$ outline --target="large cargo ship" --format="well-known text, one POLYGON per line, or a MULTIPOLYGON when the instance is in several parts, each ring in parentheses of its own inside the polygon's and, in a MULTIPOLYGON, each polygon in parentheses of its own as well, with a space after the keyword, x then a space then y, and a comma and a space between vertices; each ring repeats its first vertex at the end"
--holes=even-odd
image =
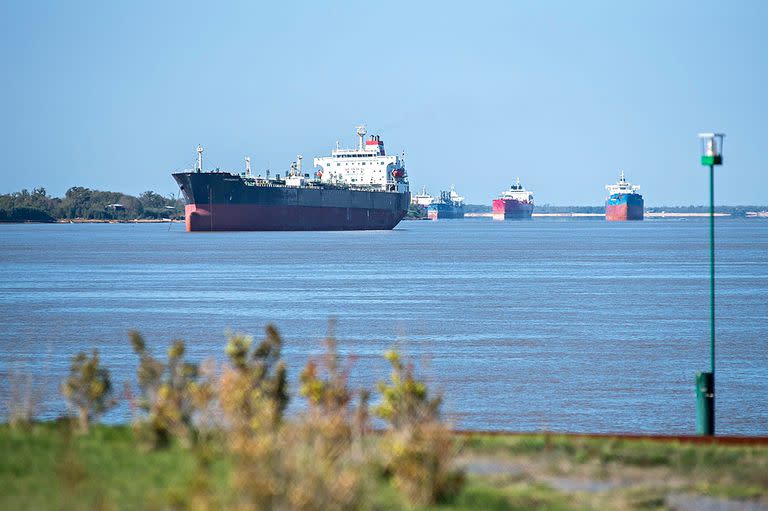
POLYGON ((518 177, 516 184, 511 185, 509 189, 503 192, 499 198, 493 200, 492 205, 492 217, 496 220, 519 219, 531 219, 534 208, 534 204, 533 193, 522 186, 518 177))
POLYGON ((643 220, 644 212, 644 201, 642 195, 636 192, 641 187, 630 184, 626 180, 622 170, 619 180, 616 184, 605 186, 609 193, 605 206, 605 217, 607 221, 643 220))
POLYGON ((453 219, 464 218, 464 197, 457 194, 452 185, 450 192, 440 191, 440 197, 431 201, 427 207, 427 215, 430 220, 446 219, 453 219))
POLYGON ((282 179, 279 173, 272 177, 252 176, 248 157, 244 174, 203 170, 202 147, 198 147, 198 158, 195 170, 174 173, 173 177, 179 185, 186 201, 185 213, 187 231, 216 231, 247 230, 270 231, 305 230, 389 230, 395 227, 407 213, 410 200, 409 186, 403 156, 386 155, 383 143, 377 135, 365 140, 366 131, 363 125, 356 129, 360 141, 354 149, 336 148, 329 157, 314 158, 316 170, 313 174, 302 173, 301 156, 291 165, 291 169, 282 179))

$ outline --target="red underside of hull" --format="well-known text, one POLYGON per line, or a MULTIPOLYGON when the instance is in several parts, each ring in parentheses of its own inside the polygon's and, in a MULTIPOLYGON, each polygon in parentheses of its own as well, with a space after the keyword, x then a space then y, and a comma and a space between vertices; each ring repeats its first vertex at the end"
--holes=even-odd
POLYGON ((643 220, 643 208, 635 205, 619 204, 621 205, 610 205, 606 206, 605 215, 606 220, 611 221, 643 220))
POLYGON ((507 219, 530 219, 533 211, 533 204, 526 202, 521 202, 516 200, 504 199, 494 199, 492 205, 493 218, 502 220, 507 219))
POLYGON ((185 206, 185 214, 187 231, 281 231, 322 230, 389 230, 395 227, 404 216, 405 211, 376 209, 297 206, 268 206, 252 204, 228 204, 196 205, 185 206))

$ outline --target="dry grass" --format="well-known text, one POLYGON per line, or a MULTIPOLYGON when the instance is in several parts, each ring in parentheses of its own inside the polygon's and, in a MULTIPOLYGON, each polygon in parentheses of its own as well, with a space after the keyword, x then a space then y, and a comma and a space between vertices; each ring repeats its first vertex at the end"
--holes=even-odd
POLYGON ((7 420, 12 427, 21 428, 28 428, 41 411, 42 398, 45 386, 45 379, 41 382, 34 376, 32 371, 27 368, 28 364, 16 361, 9 364, 9 369, 7 374, 8 396, 5 404, 7 420))

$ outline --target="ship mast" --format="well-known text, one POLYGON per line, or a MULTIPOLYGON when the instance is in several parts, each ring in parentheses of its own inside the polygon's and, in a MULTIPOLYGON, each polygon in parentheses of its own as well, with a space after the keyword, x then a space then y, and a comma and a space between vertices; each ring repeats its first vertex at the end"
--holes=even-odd
POLYGON ((250 157, 246 156, 245 159, 245 171, 246 177, 251 177, 251 172, 250 157))
POLYGON ((360 125, 356 127, 356 132, 359 138, 359 150, 363 151, 364 145, 364 137, 367 133, 365 125, 360 125))
POLYGON ((198 145, 197 150, 197 163, 196 172, 202 172, 203 162, 202 153, 203 155, 203 149, 201 145, 198 145))

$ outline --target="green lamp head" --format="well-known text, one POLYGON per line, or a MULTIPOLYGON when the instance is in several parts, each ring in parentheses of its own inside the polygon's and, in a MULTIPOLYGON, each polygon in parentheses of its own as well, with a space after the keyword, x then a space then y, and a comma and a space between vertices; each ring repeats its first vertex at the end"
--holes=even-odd
POLYGON ((705 166, 720 165, 722 164, 722 149, 724 134, 720 133, 699 133, 699 137, 702 143, 702 147, 701 164, 705 166))

